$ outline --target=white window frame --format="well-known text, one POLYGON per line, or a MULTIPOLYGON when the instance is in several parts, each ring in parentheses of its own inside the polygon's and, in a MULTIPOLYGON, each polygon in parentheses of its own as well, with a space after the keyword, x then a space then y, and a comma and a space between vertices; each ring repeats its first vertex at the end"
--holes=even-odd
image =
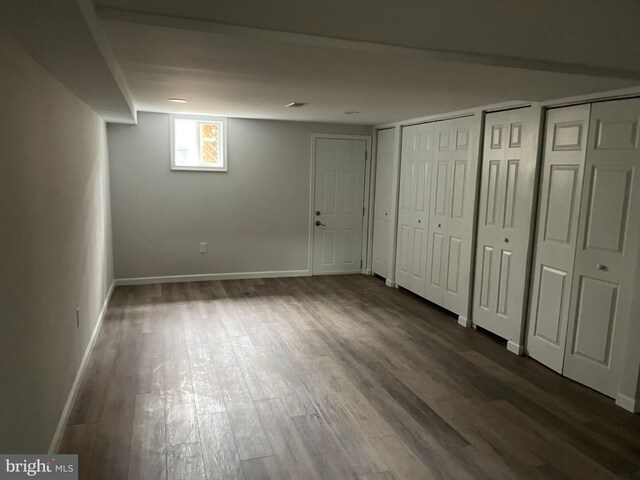
MULTIPOLYGON (((195 171, 218 172, 228 172, 227 141, 227 117, 180 114, 170 114, 170 146, 171 170, 180 171, 195 171), (192 120, 197 122, 210 123, 220 123, 222 130, 220 138, 221 146, 220 151, 222 155, 222 167, 216 166, 208 166, 204 165, 194 166, 176 165, 175 160, 175 121, 179 119, 192 120)), ((197 130, 197 144, 200 145, 199 130, 197 130)))

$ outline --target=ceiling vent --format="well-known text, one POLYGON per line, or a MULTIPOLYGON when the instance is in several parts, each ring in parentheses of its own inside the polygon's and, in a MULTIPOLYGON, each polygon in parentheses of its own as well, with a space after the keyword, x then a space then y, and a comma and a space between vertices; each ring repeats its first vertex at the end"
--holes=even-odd
POLYGON ((306 105, 308 105, 308 103, 300 102, 295 102, 295 101, 285 105, 286 108, 297 108, 302 107, 306 105))

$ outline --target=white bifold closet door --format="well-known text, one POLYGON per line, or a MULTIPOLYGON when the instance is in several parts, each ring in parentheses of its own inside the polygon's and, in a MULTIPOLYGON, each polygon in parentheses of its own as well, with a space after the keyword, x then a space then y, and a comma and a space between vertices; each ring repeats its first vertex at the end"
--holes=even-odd
POLYGON ((521 353, 526 306, 528 299, 526 294, 532 208, 533 203, 537 149, 536 141, 538 125, 532 107, 486 114, 485 125, 477 238, 474 298, 472 319, 474 323, 508 340, 514 351, 521 353))
POLYGON ((537 229, 536 250, 533 271, 532 298, 529 319, 526 349, 530 356, 560 373, 563 367, 576 241, 590 110, 590 104, 572 107, 548 110, 546 116, 545 139, 540 201, 537 229))
POLYGON ((618 394, 623 370, 627 337, 634 294, 638 295, 638 285, 634 285, 635 274, 639 266, 640 234, 640 174, 639 128, 640 124, 640 99, 596 103, 592 105, 579 223, 568 327, 565 362, 563 374, 612 397, 618 394))
POLYGON ((536 263, 536 273, 527 348, 531 356, 569 377, 610 396, 618 394, 624 363, 626 338, 631 318, 632 299, 639 285, 634 285, 634 276, 639 266, 640 234, 640 180, 636 171, 640 166, 639 132, 640 126, 640 99, 605 102, 549 111, 545 152, 545 176, 543 180, 536 263))
POLYGON ((469 304, 469 293, 471 248, 473 235, 473 222, 477 165, 472 160, 471 155, 475 132, 475 116, 456 119, 433 123, 434 146, 430 182, 429 221, 429 233, 427 250, 425 298, 461 316, 466 318, 469 304))
POLYGON ((374 217, 373 242, 373 263, 372 268, 373 272, 385 278, 389 276, 389 256, 391 228, 392 190, 394 156, 395 146, 395 129, 378 130, 377 145, 374 217))
POLYGON ((395 283, 419 295, 424 296, 425 281, 427 229, 428 221, 429 184, 431 159, 433 152, 433 124, 426 123, 403 128, 402 135, 400 184, 398 211, 398 222, 395 283))

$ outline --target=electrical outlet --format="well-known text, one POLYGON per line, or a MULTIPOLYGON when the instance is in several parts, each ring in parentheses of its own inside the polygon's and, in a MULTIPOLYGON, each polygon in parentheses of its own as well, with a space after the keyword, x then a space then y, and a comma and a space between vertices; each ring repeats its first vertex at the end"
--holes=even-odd
POLYGON ((80 324, 80 312, 78 307, 76 310, 76 327, 79 328, 80 324))
POLYGON ((200 253, 207 253, 207 249, 208 245, 207 242, 201 242, 200 245, 200 253))

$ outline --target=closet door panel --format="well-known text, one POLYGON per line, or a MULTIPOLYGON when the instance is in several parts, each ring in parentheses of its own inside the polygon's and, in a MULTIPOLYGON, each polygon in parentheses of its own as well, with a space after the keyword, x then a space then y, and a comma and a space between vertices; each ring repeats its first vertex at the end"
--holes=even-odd
POLYGON ((475 200, 475 187, 477 175, 476 163, 471 160, 471 144, 475 135, 474 128, 475 117, 465 117, 453 121, 452 132, 451 157, 449 171, 447 204, 446 261, 446 282, 443 294, 443 306, 449 310, 463 317, 468 318, 471 266, 471 249, 473 241, 474 206, 475 200))
POLYGON ((424 295, 424 288, 426 276, 426 246, 428 242, 428 224, 427 219, 430 196, 430 164, 433 147, 433 132, 430 124, 423 124, 403 128, 402 138, 400 193, 400 200, 398 216, 398 239, 396 277, 395 281, 399 285, 419 295, 424 295))
POLYGON ((502 210, 503 166, 505 154, 504 131, 507 120, 507 112, 499 112, 486 115, 485 120, 484 144, 481 173, 480 209, 476 245, 476 270, 474 302, 472 319, 474 323, 495 333, 503 333, 500 320, 496 319, 499 287, 499 258, 500 214, 502 210))
POLYGON ((448 246, 447 232, 448 228, 448 217, 450 209, 450 175, 452 168, 452 143, 454 136, 454 120, 448 120, 433 123, 435 146, 433 154, 433 173, 431 181, 431 202, 429 216, 429 223, 430 241, 428 246, 427 267, 427 281, 425 287, 425 297, 429 300, 444 307, 444 296, 447 264, 448 246))
POLYGON ((526 346, 529 355, 542 363, 559 372, 563 370, 564 358, 577 236, 583 175, 589 124, 590 104, 547 110, 545 133, 543 167, 533 277, 532 292, 526 346))
POLYGON ((488 114, 485 119, 485 130, 478 230, 474 303, 473 308, 473 322, 508 340, 521 351, 527 297, 526 293, 530 250, 530 239, 537 152, 537 119, 532 108, 526 108, 488 114), (495 259, 488 267, 484 262, 481 252, 490 247, 495 253, 495 259), (482 268, 491 268, 487 273, 482 268))
POLYGON ((373 272, 383 277, 387 278, 389 274, 389 248, 391 229, 392 188, 393 166, 395 143, 395 129, 388 129, 378 131, 376 166, 376 172, 374 214, 373 249, 373 272))
POLYGON ((564 374, 609 396, 618 394, 623 366, 626 336, 631 314, 631 305, 635 291, 633 283, 638 263, 640 244, 640 215, 640 181, 637 176, 640 165, 640 150, 638 143, 640 120, 640 99, 596 103, 592 108, 577 245, 564 370, 564 374))

